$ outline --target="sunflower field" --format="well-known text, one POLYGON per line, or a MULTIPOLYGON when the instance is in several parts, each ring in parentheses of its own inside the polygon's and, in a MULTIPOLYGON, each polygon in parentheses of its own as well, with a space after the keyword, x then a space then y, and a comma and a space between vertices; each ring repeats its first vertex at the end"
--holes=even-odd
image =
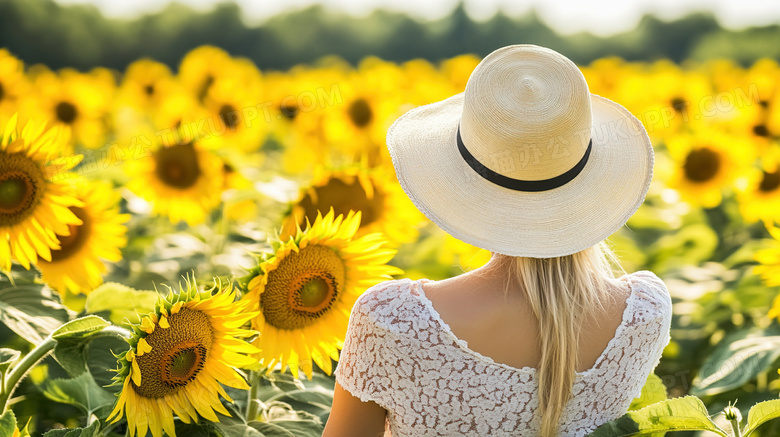
MULTIPOLYGON (((335 57, 283 71, 265 71, 216 47, 204 46, 188 52, 175 71, 151 59, 139 59, 122 72, 99 68, 86 72, 29 65, 0 48, 0 418, 0 436, 320 436, 331 407, 336 367, 353 303, 369 287, 394 277, 443 279, 483 265, 491 255, 445 235, 416 210, 400 188, 383 141, 388 127, 404 111, 462 92, 479 58, 466 54, 435 64, 420 59, 399 64, 368 57, 355 67, 335 57)), ((628 272, 649 268, 666 281, 674 300, 673 336, 660 364, 628 414, 593 433, 612 436, 680 429, 690 434, 780 436, 780 374, 780 98, 780 65, 765 59, 745 68, 727 60, 679 65, 670 62, 632 63, 609 57, 581 67, 592 92, 621 103, 643 122, 655 146, 654 179, 644 205, 609 241, 628 272)))

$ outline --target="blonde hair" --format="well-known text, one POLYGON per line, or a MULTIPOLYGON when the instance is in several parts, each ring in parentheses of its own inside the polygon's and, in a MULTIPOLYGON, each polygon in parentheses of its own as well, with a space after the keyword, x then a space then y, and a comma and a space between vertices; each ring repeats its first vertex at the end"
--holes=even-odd
POLYGON ((555 437, 563 411, 572 394, 571 390, 576 376, 577 359, 579 344, 579 325, 584 318, 604 310, 604 303, 616 296, 609 294, 608 284, 613 283, 616 277, 613 267, 622 270, 616 257, 604 241, 595 246, 568 256, 548 258, 513 257, 497 254, 501 268, 506 269, 508 281, 513 281, 523 292, 533 313, 539 322, 539 339, 541 354, 537 368, 538 404, 537 414, 540 418, 540 437, 555 437))

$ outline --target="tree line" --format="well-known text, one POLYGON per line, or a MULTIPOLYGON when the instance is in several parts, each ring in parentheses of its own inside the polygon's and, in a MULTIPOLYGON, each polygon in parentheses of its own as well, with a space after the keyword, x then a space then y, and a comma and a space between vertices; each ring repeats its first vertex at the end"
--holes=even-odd
POLYGON ((712 14, 698 13, 667 22, 646 14, 632 31, 602 38, 588 33, 560 35, 550 28, 533 11, 517 18, 500 12, 484 22, 470 19, 461 3, 447 17, 432 21, 420 21, 401 13, 378 10, 365 17, 353 17, 317 6, 278 15, 257 26, 249 26, 243 21, 240 7, 233 3, 219 3, 211 11, 199 11, 174 2, 161 11, 132 19, 108 19, 92 5, 60 5, 51 0, 0 0, 0 45, 30 64, 41 63, 56 69, 68 66, 84 70, 100 65, 121 70, 136 59, 149 57, 175 67, 188 50, 206 44, 221 47, 232 55, 250 58, 262 69, 285 69, 300 63, 310 63, 325 55, 336 55, 354 64, 369 54, 397 63, 418 57, 436 61, 467 52, 483 56, 501 46, 520 43, 538 44, 560 51, 577 63, 586 64, 599 57, 618 56, 628 60, 651 60, 666 58, 679 62, 688 59, 730 58, 747 65, 760 57, 780 58, 780 45, 772 42, 780 40, 780 26, 774 25, 734 31, 722 28, 712 14))

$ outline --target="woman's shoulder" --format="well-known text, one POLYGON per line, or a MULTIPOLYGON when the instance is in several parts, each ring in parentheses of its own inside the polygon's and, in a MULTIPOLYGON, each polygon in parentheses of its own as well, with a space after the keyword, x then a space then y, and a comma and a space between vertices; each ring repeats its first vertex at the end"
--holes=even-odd
POLYGON ((396 279, 382 282, 368 289, 359 296, 352 310, 352 318, 357 316, 367 318, 374 322, 378 322, 394 314, 396 315, 413 303, 413 299, 409 298, 413 296, 414 291, 412 290, 414 281, 407 279, 396 279))
POLYGON ((651 271, 646 270, 642 270, 630 274, 624 275, 621 279, 625 278, 630 284, 633 296, 637 299, 640 312, 665 318, 671 318, 672 308, 672 303, 669 291, 664 281, 651 271))

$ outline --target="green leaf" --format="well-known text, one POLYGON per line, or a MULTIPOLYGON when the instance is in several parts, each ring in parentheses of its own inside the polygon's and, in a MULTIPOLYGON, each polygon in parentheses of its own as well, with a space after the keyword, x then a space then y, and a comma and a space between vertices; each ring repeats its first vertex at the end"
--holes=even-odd
MULTIPOLYGON (((87 335, 68 337, 61 338, 57 343, 52 354, 56 360, 66 371, 70 376, 75 377, 89 370, 88 358, 90 362, 96 358, 89 349, 90 344, 98 339, 105 338, 113 338, 120 341, 111 341, 112 349, 103 351, 104 355, 111 355, 111 352, 118 353, 126 350, 130 347, 122 337, 122 328, 109 326, 99 331, 92 331, 87 335)), ((116 359, 112 356, 109 358, 98 359, 100 364, 108 363, 110 368, 116 368, 116 359)))
POLYGON ((26 284, 4 288, 0 290, 0 321, 6 325, 17 334, 26 340, 36 345, 42 343, 47 336, 70 319, 71 313, 60 301, 55 292, 46 286, 39 284, 26 284))
POLYGON ((332 405, 334 382, 332 378, 320 373, 315 372, 310 380, 302 380, 294 377, 288 373, 280 373, 276 371, 262 377, 257 393, 257 398, 265 403, 270 403, 278 401, 289 405, 294 411, 304 411, 317 416, 324 422, 328 416, 332 405))
POLYGON ((693 396, 685 396, 685 397, 666 400, 635 411, 631 411, 622 417, 601 426, 591 433, 589 437, 620 437, 649 435, 658 432, 696 430, 705 430, 713 432, 725 437, 730 436, 714 423, 710 418, 707 410, 701 400, 693 396))
POLYGON ((93 315, 89 315, 71 321, 66 323, 57 329, 51 334, 54 339, 60 341, 73 338, 84 338, 94 334, 111 325, 109 322, 100 317, 93 315))
POLYGON ((763 402, 761 402, 755 405, 749 410, 747 426, 743 434, 745 437, 749 437, 751 433, 755 431, 758 427, 771 420, 780 418, 780 399, 777 399, 763 402))
POLYGON ((84 373, 76 378, 66 379, 46 379, 40 386, 41 390, 46 397, 56 402, 73 405, 81 409, 88 417, 95 412, 104 407, 113 405, 116 400, 116 396, 101 387, 97 384, 89 373, 84 373))
POLYGON ((722 393, 741 386, 769 367, 780 355, 780 335, 772 335, 777 333, 776 327, 765 330, 743 330, 732 333, 726 336, 712 354, 702 365, 698 375, 694 381, 690 393, 697 396, 712 395, 722 393))
POLYGON ((641 391, 640 396, 634 399, 629 407, 629 411, 634 411, 667 399, 666 387, 663 382, 662 379, 653 373, 650 373, 646 382, 641 391))
POLYGON ((12 436, 17 428, 17 424, 16 419, 14 413, 10 410, 8 410, 0 416, 0 436, 12 436))
POLYGON ((110 320, 116 324, 122 324, 124 320, 136 321, 138 314, 145 314, 152 311, 159 295, 154 291, 139 291, 118 283, 109 282, 103 284, 91 292, 86 299, 85 308, 85 312, 92 313, 107 312, 110 320))
POLYGON ((267 437, 304 437, 313 436, 318 437, 322 435, 324 427, 320 418, 305 411, 296 411, 290 405, 283 402, 274 401, 268 404, 265 410, 261 412, 262 419, 258 421, 252 421, 247 424, 267 437))
POLYGON ((325 429, 319 422, 294 420, 280 420, 269 422, 260 422, 254 421, 249 423, 250 426, 266 437, 320 437, 325 429))
POLYGON ((4 348, 0 348, 0 377, 5 374, 5 373, 11 365, 19 359, 21 355, 20 351, 12 349, 4 348))
POLYGON ((121 391, 121 385, 114 385, 110 387, 105 387, 113 383, 112 378, 117 374, 113 369, 117 369, 117 360, 115 356, 127 350, 129 346, 125 340, 114 336, 105 336, 101 335, 90 339, 83 351, 83 355, 89 372, 93 377, 98 385, 113 393, 121 391))
POLYGON ((99 436, 100 425, 98 421, 95 421, 89 426, 85 428, 65 429, 60 429, 47 431, 42 437, 95 437, 99 436))
POLYGON ((236 412, 236 410, 229 406, 227 410, 231 413, 231 417, 220 415, 219 417, 219 421, 212 424, 220 436, 225 437, 265 437, 262 433, 247 424, 240 413, 236 412))
MULTIPOLYGON (((215 434, 211 431, 215 428, 212 423, 206 421, 202 421, 198 424, 194 423, 187 424, 176 420, 175 425, 176 436, 197 437, 213 437, 215 434)), ((244 437, 240 434, 233 434, 228 437, 244 437)))

